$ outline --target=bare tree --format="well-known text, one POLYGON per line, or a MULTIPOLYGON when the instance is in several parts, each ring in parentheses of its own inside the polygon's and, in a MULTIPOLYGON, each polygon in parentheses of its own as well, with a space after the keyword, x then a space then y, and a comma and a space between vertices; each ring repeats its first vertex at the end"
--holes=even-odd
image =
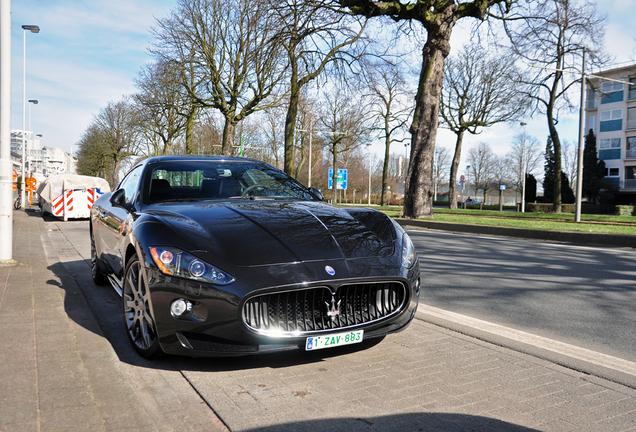
POLYGON ((541 143, 536 137, 526 135, 524 144, 524 134, 521 133, 514 136, 512 142, 511 149, 506 156, 507 163, 511 168, 511 178, 512 186, 517 192, 521 192, 523 183, 524 173, 524 149, 525 151, 525 171, 529 174, 537 174, 542 167, 544 160, 544 156, 541 143))
MULTIPOLYGON (((381 137, 384 141, 385 151, 382 180, 382 190, 385 191, 387 187, 387 179, 389 164, 390 146, 396 142, 402 142, 405 138, 399 139, 395 136, 400 130, 404 130, 413 109, 409 99, 410 93, 407 88, 398 66, 385 62, 372 65, 369 72, 369 87, 371 91, 372 105, 371 113, 373 117, 381 125, 373 129, 380 132, 381 137)), ((384 192, 381 199, 381 205, 387 205, 384 192)))
POLYGON ((160 38, 159 49, 167 56, 173 56, 187 70, 191 70, 197 77, 190 89, 197 106, 217 108, 225 119, 222 143, 222 154, 231 154, 236 124, 251 114, 264 108, 264 102, 273 95, 284 74, 284 65, 281 47, 275 36, 276 17, 271 12, 271 3, 264 0, 179 0, 177 7, 167 19, 158 20, 155 34, 160 38))
POLYGON ((325 101, 320 113, 321 134, 332 160, 333 175, 332 194, 331 201, 335 204, 337 185, 338 155, 349 151, 367 142, 370 128, 367 123, 368 115, 368 108, 361 102, 361 98, 345 93, 343 89, 325 96, 325 101))
POLYGON ((112 166, 108 160, 108 149, 102 136, 101 131, 97 124, 93 122, 88 127, 77 144, 79 148, 77 156, 77 172, 81 175, 95 176, 112 179, 112 166))
POLYGON ((137 106, 137 124, 149 148, 148 155, 157 155, 170 154, 175 141, 184 133, 188 123, 191 103, 179 80, 179 68, 175 62, 161 60, 145 66, 135 81, 136 85, 140 92, 132 96, 137 106))
POLYGON ((469 182, 473 185, 476 196, 481 188, 483 192, 485 201, 487 195, 493 184, 493 174, 497 157, 487 143, 483 142, 480 142, 469 150, 468 159, 469 166, 468 170, 469 176, 469 182))
POLYGON ((269 4, 276 18, 276 38, 286 53, 289 65, 289 81, 288 106, 285 119, 284 170, 287 174, 292 175, 294 162, 294 150, 296 126, 300 98, 303 87, 315 79, 331 64, 346 63, 357 60, 363 54, 363 46, 356 46, 356 42, 360 41, 366 24, 366 20, 339 13, 330 6, 331 0, 279 0, 269 4))
MULTIPOLYGON (((463 138, 465 133, 478 134, 485 127, 515 119, 526 107, 516 86, 520 76, 512 60, 497 54, 489 55, 487 50, 475 45, 465 45, 456 57, 446 59, 444 74, 444 84, 441 96, 440 106, 441 126, 449 129, 456 134, 456 144, 450 172, 449 187, 449 196, 455 196, 457 172, 460 163, 463 138)), ((457 208, 457 200, 450 200, 449 209, 457 208)))
POLYGON ((563 72, 568 69, 576 69, 580 66, 584 48, 590 54, 589 58, 590 62, 600 62, 604 36, 603 19, 597 15, 595 4, 588 1, 579 2, 575 0, 538 0, 522 3, 516 14, 503 20, 504 27, 511 41, 511 49, 514 54, 521 57, 524 63, 534 66, 528 68, 526 77, 521 81, 526 95, 533 103, 535 111, 545 115, 554 148, 555 175, 553 199, 554 212, 561 212, 561 189, 562 151, 557 126, 561 112, 566 112, 578 105, 578 95, 572 105, 567 94, 581 80, 563 72))
POLYGON ((119 183, 119 174, 122 163, 125 159, 136 154, 138 139, 135 121, 135 110, 128 98, 125 98, 118 102, 109 102, 107 106, 101 110, 94 120, 94 125, 99 129, 99 135, 103 141, 105 155, 111 164, 111 185, 114 189, 119 183))
MULTIPOLYGON (((434 200, 437 200, 437 194, 440 187, 443 183, 444 179, 447 178, 447 174, 450 169, 451 165, 451 161, 449 149, 438 144, 435 149, 434 162, 434 168, 433 172, 434 178, 434 200)), ((449 198, 455 195, 450 195, 450 187, 449 190, 449 198)))
POLYGON ((578 147, 578 143, 575 143, 565 140, 562 145, 562 171, 566 174, 568 179, 570 180, 570 184, 573 190, 576 190, 576 184, 578 177, 577 169, 578 147))
POLYGON ((438 123, 440 98, 443 80, 443 70, 445 58, 450 54, 450 38, 453 29, 458 20, 471 17, 480 20, 484 20, 490 8, 498 4, 501 13, 507 12, 515 0, 479 0, 465 1, 449 0, 445 1, 433 0, 420 0, 416 2, 357 0, 333 0, 340 5, 349 9, 352 13, 368 17, 387 17, 395 21, 418 22, 426 29, 426 41, 422 50, 422 65, 416 98, 413 119, 410 129, 411 135, 411 155, 409 165, 409 175, 404 205, 404 218, 432 217, 433 180, 432 169, 438 123))

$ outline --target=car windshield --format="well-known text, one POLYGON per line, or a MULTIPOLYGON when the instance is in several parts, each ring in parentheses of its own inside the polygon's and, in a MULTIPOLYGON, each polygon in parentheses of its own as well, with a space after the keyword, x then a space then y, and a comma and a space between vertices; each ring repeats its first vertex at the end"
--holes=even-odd
POLYGON ((314 200, 318 199, 302 185, 281 171, 269 165, 252 161, 167 161, 151 166, 144 188, 144 202, 150 203, 165 202, 185 202, 215 200, 243 199, 281 199, 314 200))

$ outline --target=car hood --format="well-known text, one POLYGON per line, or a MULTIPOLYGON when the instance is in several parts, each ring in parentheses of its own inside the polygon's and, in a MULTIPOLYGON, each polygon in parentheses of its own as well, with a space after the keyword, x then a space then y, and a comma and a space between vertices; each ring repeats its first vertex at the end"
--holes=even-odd
POLYGON ((154 205, 147 212, 174 229, 184 241, 183 245, 172 246, 204 251, 234 266, 249 266, 369 257, 385 257, 393 254, 396 235, 393 225, 387 216, 377 211, 366 209, 344 209, 317 202, 242 201, 236 203, 164 204, 154 205))

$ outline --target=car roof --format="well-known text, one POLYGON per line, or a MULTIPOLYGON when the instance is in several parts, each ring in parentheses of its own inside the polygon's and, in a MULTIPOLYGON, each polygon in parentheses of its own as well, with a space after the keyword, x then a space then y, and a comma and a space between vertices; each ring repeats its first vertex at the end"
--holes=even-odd
POLYGON ((260 160, 250 158, 222 155, 163 155, 161 156, 156 156, 148 158, 145 162, 149 164, 151 163, 175 161, 217 161, 240 162, 266 163, 260 160))

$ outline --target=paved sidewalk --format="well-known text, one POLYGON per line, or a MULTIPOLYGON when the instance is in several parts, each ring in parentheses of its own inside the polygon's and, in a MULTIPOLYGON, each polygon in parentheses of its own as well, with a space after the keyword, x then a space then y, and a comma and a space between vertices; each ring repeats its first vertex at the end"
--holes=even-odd
POLYGON ((299 352, 265 356, 215 360, 178 357, 149 362, 134 356, 121 332, 115 304, 108 304, 110 291, 97 289, 89 279, 86 260, 53 223, 44 223, 38 212, 19 212, 14 212, 14 257, 21 265, 0 268, 0 431, 120 431, 198 431, 227 430, 223 423, 233 431, 492 431, 636 431, 636 390, 529 355, 467 336, 428 322, 421 311, 407 330, 362 350, 351 348, 310 354, 299 352))
MULTIPOLYGON (((158 372, 123 364, 103 332, 87 304, 74 278, 67 272, 48 234, 39 212, 14 211, 14 260, 20 262, 18 266, 0 268, 0 431, 137 431, 202 430, 208 414, 217 420, 208 407, 199 420, 173 414, 168 405, 179 406, 180 399, 176 398, 161 404, 161 395, 147 396, 160 387, 151 382, 139 387, 144 378, 131 382, 130 373, 155 380, 180 379, 174 384, 177 388, 185 382, 178 372, 158 372)), ((215 428, 208 422, 204 430, 225 430, 219 420, 215 428)), ((189 391, 197 397, 196 403, 206 405, 189 386, 189 391)))

